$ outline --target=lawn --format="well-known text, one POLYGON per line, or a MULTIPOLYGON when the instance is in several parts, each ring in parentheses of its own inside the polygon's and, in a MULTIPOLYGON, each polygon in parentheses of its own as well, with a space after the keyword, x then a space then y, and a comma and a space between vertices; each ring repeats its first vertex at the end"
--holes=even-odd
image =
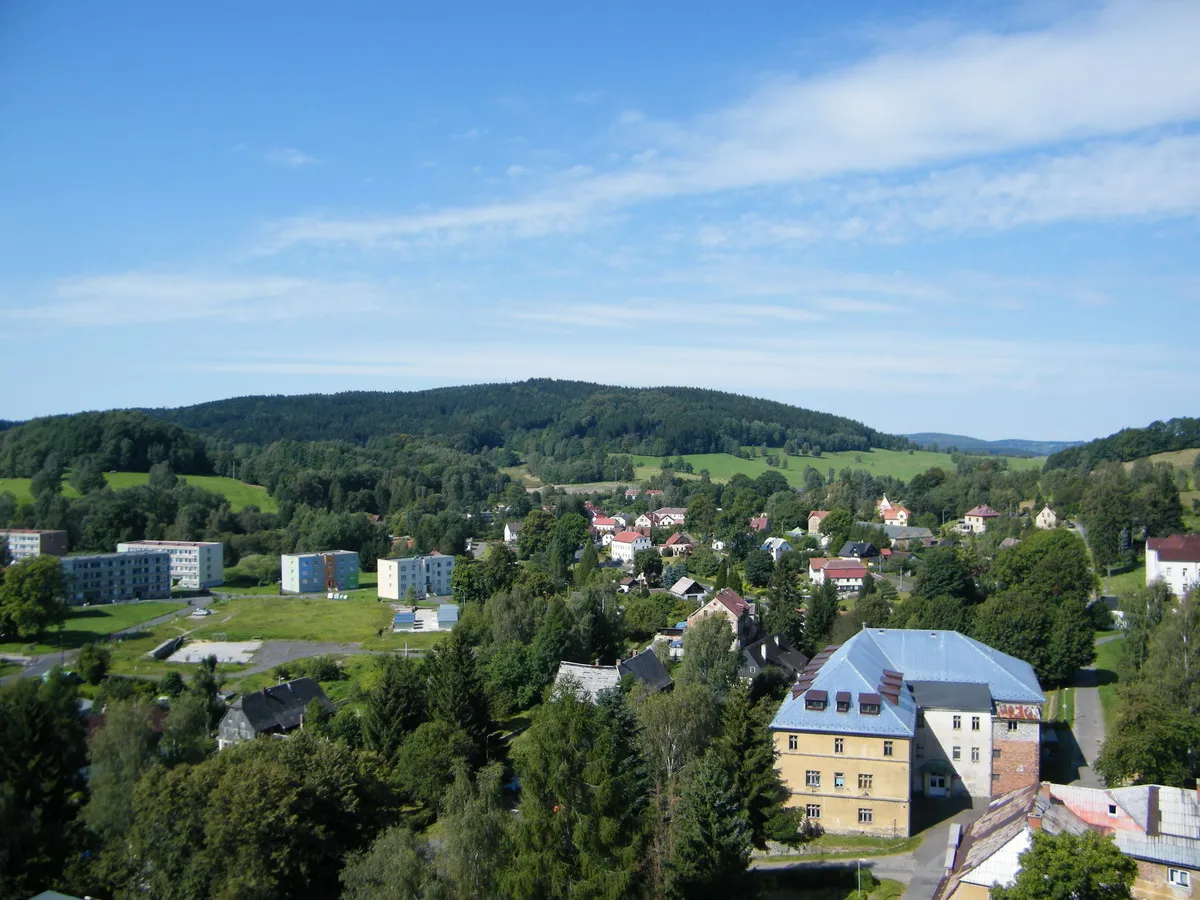
MULTIPOLYGON (((1200 447, 1175 451, 1170 451, 1151 455, 1144 458, 1151 463, 1167 463, 1176 468, 1191 472, 1195 463, 1196 458, 1200 453, 1200 447)), ((1131 469, 1135 461, 1123 463, 1127 470, 1131 469)))
MULTIPOLYGON (((265 487, 248 484, 227 477, 183 475, 188 484, 223 496, 229 500, 231 508, 236 512, 251 504, 258 506, 264 512, 278 512, 278 505, 275 499, 269 495, 265 487)), ((149 477, 147 473, 116 472, 104 474, 111 489, 118 490, 146 484, 149 477)), ((14 494, 18 502, 33 502, 30 490, 30 479, 7 478, 0 480, 0 492, 8 491, 14 494)), ((78 494, 67 480, 63 483, 63 497, 78 498, 78 494)))
MULTIPOLYGON (((62 649, 72 649, 105 635, 126 630, 142 623, 179 609, 184 604, 162 601, 133 602, 72 609, 62 633, 62 649)), ((24 655, 33 655, 56 652, 60 648, 58 631, 52 631, 45 636, 45 643, 23 643, 16 642, 0 644, 0 651, 24 655)))
POLYGON ((1146 587, 1145 560, 1139 560, 1137 564, 1132 570, 1113 576, 1101 576, 1101 593, 1108 595, 1124 596, 1146 587))
POLYGON ((1048 691, 1045 721, 1049 723, 1059 723, 1071 727, 1074 721, 1074 688, 1067 687, 1048 691))
POLYGON ((1097 680, 1102 711, 1105 723, 1106 733, 1111 733, 1114 727, 1120 704, 1120 698, 1117 691, 1118 680, 1117 665, 1121 655, 1124 637, 1122 636, 1096 647, 1097 656, 1094 664, 1097 674, 1097 680))
MULTIPOLYGON (((824 454, 820 457, 787 456, 788 469, 769 467, 763 457, 747 459, 723 453, 692 454, 682 457, 692 465, 695 473, 707 468, 713 481, 727 481, 735 474, 741 473, 753 478, 766 471, 778 471, 794 486, 802 486, 804 469, 810 465, 824 475, 831 466, 836 471, 846 468, 866 470, 877 476, 889 476, 906 480, 933 467, 941 467, 952 471, 954 467, 949 454, 926 451, 897 451, 876 449, 869 451, 847 451, 824 454)), ((633 458, 636 479, 644 480, 660 472, 661 457, 635 456, 633 458)), ((1040 469, 1045 458, 1004 457, 1013 469, 1040 469)), ((778 447, 772 453, 783 453, 778 447)))

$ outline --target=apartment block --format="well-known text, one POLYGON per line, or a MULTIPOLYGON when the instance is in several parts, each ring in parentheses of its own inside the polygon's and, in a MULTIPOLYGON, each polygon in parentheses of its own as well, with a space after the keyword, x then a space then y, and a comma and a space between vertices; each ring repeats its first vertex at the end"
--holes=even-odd
POLYGON ((784 781, 792 795, 790 804, 804 809, 812 821, 829 832, 905 836, 910 833, 910 804, 912 796, 986 798, 1039 782, 1041 692, 1033 669, 1026 663, 955 632, 893 629, 864 629, 842 645, 825 648, 808 663, 770 725, 784 781))
POLYGON ((381 559, 378 563, 378 594, 381 599, 401 600, 405 598, 410 588, 414 589, 418 598, 430 596, 447 596, 451 594, 451 576, 454 566, 454 557, 435 552, 429 555, 394 559, 381 559))
POLYGON ((67 531, 58 530, 37 530, 16 529, 0 531, 0 540, 4 540, 7 545, 9 560, 14 561, 42 555, 66 556, 68 549, 67 531))
POLYGON ((140 551, 136 552, 98 554, 64 557, 62 565, 68 603, 74 605, 156 599, 169 599, 171 595, 171 560, 167 551, 140 551))
POLYGON ((223 567, 223 543, 217 542, 147 541, 122 543, 117 546, 117 552, 166 551, 170 557, 172 583, 179 588, 197 590, 224 584, 223 567))
POLYGON ((286 593, 309 593, 355 589, 359 584, 359 557, 357 551, 333 550, 307 553, 285 554, 281 556, 281 592, 286 593))

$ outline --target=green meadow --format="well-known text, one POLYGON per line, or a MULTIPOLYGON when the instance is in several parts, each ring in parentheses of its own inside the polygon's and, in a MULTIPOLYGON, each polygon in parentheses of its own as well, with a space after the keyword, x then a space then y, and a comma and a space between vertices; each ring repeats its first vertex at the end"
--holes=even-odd
MULTIPOLYGON (((216 476, 191 476, 182 476, 188 484, 223 496, 228 500, 233 511, 237 512, 249 505, 256 505, 264 512, 278 512, 278 505, 274 498, 269 495, 265 487, 244 483, 231 478, 216 476)), ((146 484, 149 477, 147 473, 107 473, 105 477, 111 489, 118 490, 146 484)), ((0 478, 0 493, 7 491, 13 493, 19 502, 33 502, 30 490, 30 479, 0 478)), ((68 482, 64 480, 63 495, 71 499, 80 496, 68 482)))

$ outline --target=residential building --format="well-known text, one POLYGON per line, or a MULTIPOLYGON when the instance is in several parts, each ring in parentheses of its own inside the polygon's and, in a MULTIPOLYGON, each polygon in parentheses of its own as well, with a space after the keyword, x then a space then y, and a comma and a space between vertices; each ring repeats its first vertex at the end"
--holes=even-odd
POLYGON ((504 540, 508 545, 516 544, 519 538, 521 527, 521 522, 507 522, 504 527, 504 540))
POLYGON ((769 516, 764 515, 756 517, 752 517, 748 520, 748 524, 751 531, 758 532, 766 532, 770 530, 769 521, 769 516))
POLYGON ((685 556, 691 553, 694 549, 696 545, 695 539, 689 534, 682 532, 674 532, 666 541, 661 548, 662 555, 681 556, 685 556))
POLYGON ((636 498, 640 493, 640 489, 633 487, 631 487, 626 489, 624 493, 625 499, 630 500, 636 499, 636 498))
POLYGON ((139 552, 96 554, 66 557, 61 560, 68 604, 72 605, 120 602, 136 600, 169 599, 171 595, 170 557, 166 551, 137 551, 139 552))
POLYGON ((817 510, 810 512, 808 523, 808 532, 815 535, 821 532, 823 520, 829 515, 830 511, 826 510, 817 510))
POLYGON ((998 518, 1001 514, 986 504, 982 504, 973 508, 966 513, 963 520, 957 524, 956 529, 963 533, 981 534, 985 532, 989 522, 993 519, 998 518))
POLYGON ((639 528, 660 528, 683 527, 686 522, 686 508, 676 508, 664 507, 638 516, 634 525, 639 528))
POLYGON ((302 726, 306 708, 315 700, 331 712, 335 709, 319 684, 310 678, 304 677, 243 695, 233 702, 218 725, 218 749, 222 750, 235 744, 250 740, 262 735, 285 735, 302 726))
POLYGON ((592 518, 592 525, 595 530, 602 533, 607 532, 614 532, 618 524, 614 518, 598 515, 592 518))
POLYGON ((686 626, 690 627, 709 615, 721 615, 727 619, 733 636, 732 649, 739 649, 753 639, 757 626, 754 616, 754 606, 731 589, 724 588, 715 594, 712 600, 688 617, 686 626))
POLYGON ((985 900, 994 885, 1012 886, 1020 872, 1020 855, 1030 847, 1034 832, 1077 835, 1092 830, 1111 835, 1117 848, 1137 864, 1137 875, 1130 893, 1139 900, 1154 900, 1192 896, 1195 880, 1200 874, 1200 803, 1194 790, 1152 785, 1105 789, 1044 783, 1016 789, 992 800, 984 814, 960 833, 953 827, 947 854, 947 871, 933 896, 938 900, 985 900))
POLYGON ((700 600, 708 592, 706 588, 698 582, 688 577, 681 577, 670 589, 670 593, 683 599, 694 600, 700 600))
MULTIPOLYGON (((927 528, 908 525, 904 526, 884 524, 883 528, 893 547, 900 546, 907 547, 911 543, 934 538, 933 532, 927 528)), ((858 524, 879 526, 874 523, 861 522, 858 524)))
POLYGON ((281 556, 281 593, 309 593, 329 591, 338 591, 357 588, 359 583, 359 557, 357 551, 333 550, 307 553, 285 554, 281 556))
POLYGON ((57 530, 13 529, 0 531, 0 539, 6 542, 9 560, 13 562, 41 555, 66 556, 68 549, 67 531, 57 530))
POLYGON ((859 542, 847 541, 842 547, 838 555, 844 559, 853 559, 858 560, 875 558, 879 556, 879 549, 874 545, 868 542, 859 542))
POLYGON ((649 549, 652 545, 649 537, 634 531, 624 531, 613 536, 613 540, 609 547, 611 558, 626 563, 632 563, 638 551, 649 549))
POLYGON ((621 660, 614 666, 591 665, 562 661, 554 681, 556 687, 569 681, 577 683, 585 697, 595 703, 601 691, 616 689, 624 677, 628 676, 657 692, 673 687, 673 682, 665 668, 651 648, 638 653, 633 653, 629 658, 621 660))
POLYGON ((630 519, 629 515, 622 513, 614 513, 611 517, 616 524, 622 529, 624 529, 628 527, 630 519))
POLYGON ((889 525, 905 527, 909 524, 911 513, 907 508, 901 505, 891 505, 885 510, 881 510, 881 516, 885 525, 889 525))
POLYGON ((741 661, 738 675, 743 679, 752 680, 764 671, 772 668, 777 669, 788 679, 793 681, 802 672, 809 661, 808 657, 798 649, 793 648, 784 635, 776 633, 767 636, 745 646, 741 651, 741 661))
POLYGON ((1174 535, 1163 538, 1149 538, 1146 543, 1146 586, 1161 578, 1176 596, 1182 597, 1193 587, 1200 583, 1200 535, 1174 535))
POLYGON ((910 803, 912 795, 989 797, 1038 782, 1040 711, 1044 699, 1030 665, 953 631, 863 629, 841 646, 827 647, 810 660, 771 723, 780 768, 792 805, 804 808, 811 820, 831 833, 910 834, 910 803))
POLYGON ((170 557, 170 577, 175 587, 192 590, 200 590, 223 584, 224 547, 221 542, 152 541, 138 541, 117 544, 117 552, 166 551, 170 557))
POLYGON ((998 550, 1006 550, 1020 545, 1021 539, 1010 536, 1003 539, 998 546, 998 550))
POLYGON ((803 528, 797 526, 785 532, 785 536, 793 540, 797 540, 805 536, 805 532, 803 528))
POLYGON ((812 557, 809 561, 809 579, 821 586, 828 580, 836 584, 840 591, 856 590, 862 586, 867 575, 867 570, 859 560, 852 559, 812 557))
POLYGON ((406 597, 411 588, 419 600, 429 596, 448 596, 452 593, 451 576, 455 562, 454 557, 435 552, 424 556, 382 559, 378 561, 378 595, 381 599, 400 600, 406 597))
POLYGON ((783 554, 793 551, 792 545, 788 541, 783 538, 777 537, 771 537, 766 539, 760 548, 770 554, 774 562, 778 563, 783 554))
POLYGON ((1039 529, 1045 530, 1055 528, 1058 522, 1058 518, 1055 512, 1047 505, 1035 516, 1035 526, 1039 529))

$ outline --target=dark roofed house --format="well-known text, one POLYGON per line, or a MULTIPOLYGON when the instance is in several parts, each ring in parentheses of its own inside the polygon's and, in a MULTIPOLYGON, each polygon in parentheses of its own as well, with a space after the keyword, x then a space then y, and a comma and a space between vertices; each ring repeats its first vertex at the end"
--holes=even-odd
POLYGON ((623 677, 628 676, 657 692, 673 688, 673 682, 662 662, 652 649, 646 649, 618 662, 617 666, 618 674, 623 677))
POLYGON ((313 700, 317 700, 330 712, 334 708, 319 684, 310 678, 304 677, 243 695, 232 704, 218 726, 218 748, 222 749, 262 735, 282 735, 301 727, 306 708, 313 700))
POLYGON ((870 559, 879 556, 879 549, 874 545, 868 542, 861 542, 847 541, 842 547, 838 555, 842 558, 865 559, 870 559))
POLYGON ((809 660, 803 653, 791 646, 783 635, 777 633, 763 638, 744 647, 741 652, 741 666, 738 673, 740 677, 751 680, 769 668, 776 668, 783 672, 789 681, 793 681, 803 671, 809 660))

